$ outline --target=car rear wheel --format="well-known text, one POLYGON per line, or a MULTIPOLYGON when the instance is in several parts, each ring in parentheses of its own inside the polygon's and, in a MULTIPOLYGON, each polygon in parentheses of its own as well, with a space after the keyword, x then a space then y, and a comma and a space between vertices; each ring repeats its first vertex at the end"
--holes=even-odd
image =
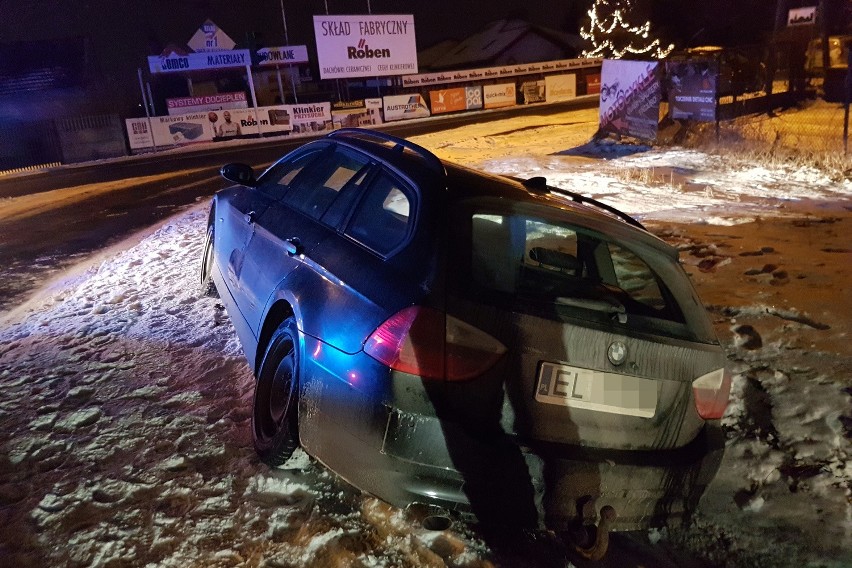
POLYGON ((203 296, 218 297, 218 293, 212 278, 213 254, 214 232, 213 225, 208 227, 205 243, 200 276, 201 281, 200 286, 200 291, 203 296))
POLYGON ((298 375, 299 371, 298 350, 298 331, 295 319, 291 317, 284 321, 273 334, 259 370, 255 389, 252 419, 252 429, 255 448, 262 461, 273 466, 280 465, 288 459, 299 444, 298 429, 298 375))

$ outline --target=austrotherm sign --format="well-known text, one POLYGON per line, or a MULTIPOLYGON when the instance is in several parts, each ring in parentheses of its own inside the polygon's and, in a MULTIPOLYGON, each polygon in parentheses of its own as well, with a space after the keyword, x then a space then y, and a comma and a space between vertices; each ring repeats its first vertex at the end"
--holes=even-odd
POLYGON ((326 79, 404 75, 417 72, 417 56, 413 15, 321 15, 313 17, 314 23, 320 78, 326 79))

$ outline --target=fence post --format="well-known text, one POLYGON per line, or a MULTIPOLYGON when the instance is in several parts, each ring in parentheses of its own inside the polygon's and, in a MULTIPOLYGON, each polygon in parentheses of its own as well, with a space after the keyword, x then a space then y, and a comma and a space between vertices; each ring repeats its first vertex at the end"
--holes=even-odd
POLYGON ((843 134, 844 148, 844 154, 848 153, 848 141, 849 119, 849 113, 850 101, 852 101, 852 40, 847 40, 846 44, 847 52, 847 71, 845 83, 844 112, 844 130, 843 134))

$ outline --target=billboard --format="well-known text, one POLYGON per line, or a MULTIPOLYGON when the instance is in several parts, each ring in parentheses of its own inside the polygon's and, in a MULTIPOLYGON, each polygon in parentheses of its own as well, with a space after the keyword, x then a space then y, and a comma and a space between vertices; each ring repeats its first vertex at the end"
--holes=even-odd
POLYGON ((209 121, 214 125, 215 140, 223 140, 239 136, 265 134, 283 134, 292 130, 290 111, 287 105, 278 105, 280 106, 226 110, 219 113, 212 111, 208 113, 209 121))
POLYGON ((656 138, 659 119, 659 107, 662 92, 661 85, 662 66, 657 62, 615 60, 603 60, 599 114, 601 130, 617 134, 627 135, 646 140, 652 140, 656 138))
POLYGON ((816 14, 817 6, 811 6, 809 7, 789 9, 787 23, 788 26, 812 25, 816 22, 816 14))
POLYGON ((383 124, 382 111, 383 106, 381 98, 369 98, 367 99, 352 101, 342 101, 333 103, 331 110, 333 128, 358 127, 383 124))
POLYGON ((599 58, 561 60, 539 63, 525 63, 512 65, 464 70, 459 70, 403 76, 402 81, 404 87, 416 87, 461 82, 497 79, 533 74, 543 74, 585 68, 592 68, 601 66, 603 60, 599 58))
POLYGON ((524 104, 528 104, 542 102, 546 101, 545 92, 546 84, 544 80, 538 80, 534 81, 526 81, 521 83, 520 89, 523 99, 524 104))
POLYGON ((595 73, 593 74, 588 74, 585 76, 586 82, 586 94, 599 94, 601 85, 601 77, 600 73, 595 73))
POLYGON ((418 72, 414 24, 413 15, 320 15, 313 17, 320 78, 327 79, 400 75, 418 72))
POLYGON ((208 18, 201 26, 192 37, 187 44, 194 52, 203 52, 231 50, 236 46, 235 42, 222 30, 208 18))
POLYGON ((716 121, 716 92, 719 69, 717 61, 709 59, 694 59, 687 61, 666 61, 666 70, 668 81, 668 89, 669 111, 671 118, 701 121, 716 121))
POLYGON ((408 119, 429 117, 430 113, 421 94, 412 94, 410 95, 399 95, 383 97, 384 111, 384 117, 386 121, 404 120, 408 119))
POLYGON ((547 102, 556 102, 570 100, 577 97, 576 78, 576 74, 566 74, 562 75, 553 75, 545 77, 545 93, 547 102))
POLYGON ((307 47, 304 45, 297 45, 293 46, 288 46, 261 48, 257 50, 257 58, 259 66, 272 66, 276 65, 306 63, 309 62, 307 47))
POLYGON ((186 114, 196 112, 227 109, 247 108, 247 98, 244 92, 238 91, 199 96, 171 98, 166 99, 168 114, 171 115, 186 114))
POLYGON ((172 54, 165 56, 148 56, 150 73, 166 73, 242 67, 250 65, 251 61, 248 49, 237 50, 200 53, 192 53, 184 55, 172 54))
POLYGON ((466 87, 446 89, 431 91, 429 93, 432 114, 436 114, 466 110, 479 109, 483 107, 481 87, 466 87))
POLYGON ((332 128, 331 102, 321 102, 319 103, 313 103, 286 105, 289 110, 290 110, 294 133, 321 132, 332 128))
POLYGON ((176 116, 165 116, 146 118, 126 119, 126 123, 131 149, 151 148, 155 145, 159 147, 173 146, 212 141, 215 134, 214 127, 206 111, 176 116))
POLYGON ((515 83, 506 83, 495 85, 483 85, 484 109, 498 108, 516 105, 515 83))

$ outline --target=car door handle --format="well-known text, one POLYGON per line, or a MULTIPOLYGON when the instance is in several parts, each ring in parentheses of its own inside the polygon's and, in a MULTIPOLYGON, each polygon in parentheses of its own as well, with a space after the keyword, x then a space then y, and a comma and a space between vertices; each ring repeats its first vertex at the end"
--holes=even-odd
POLYGON ((302 245, 300 241, 296 236, 292 238, 284 240, 284 247, 289 256, 294 256, 302 253, 303 249, 302 245))
POLYGON ((244 219, 246 223, 251 224, 255 224, 257 215, 255 211, 250 211, 244 215, 244 219))

